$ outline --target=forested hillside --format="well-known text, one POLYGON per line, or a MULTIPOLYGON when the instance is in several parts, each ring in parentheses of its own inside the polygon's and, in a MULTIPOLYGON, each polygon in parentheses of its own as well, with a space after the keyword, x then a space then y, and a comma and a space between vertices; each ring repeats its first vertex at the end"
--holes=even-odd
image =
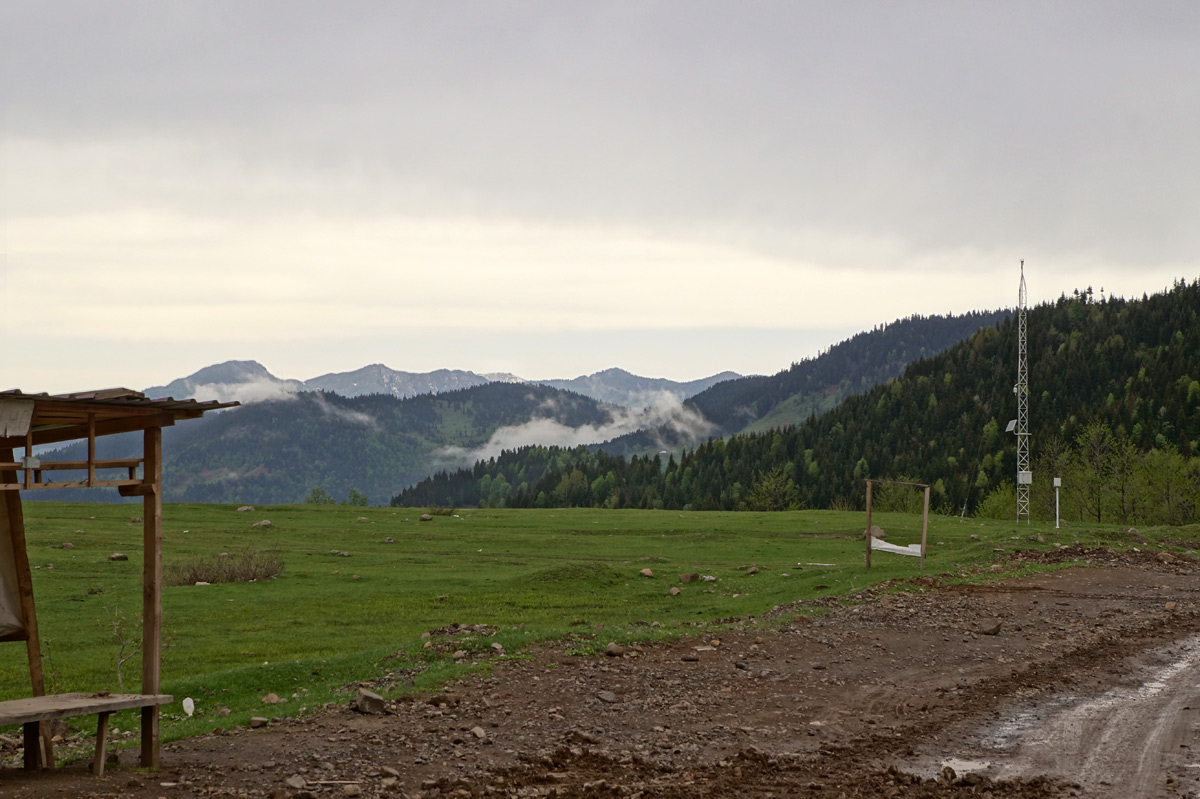
MULTIPOLYGON (((772 376, 755 376, 719 382, 684 403, 715 426, 715 435, 766 430, 803 423, 810 415, 830 410, 846 398, 900 375, 909 363, 941 351, 961 341, 983 327, 994 325, 1008 317, 1008 310, 941 316, 914 316, 879 325, 830 347, 826 352, 801 361, 772 376)), ((592 447, 628 456, 695 447, 703 441, 689 437, 686 430, 663 428, 638 431, 592 447)))
MULTIPOLYGON (((945 511, 1004 503, 1015 471, 1015 438, 1003 431, 1015 416, 1016 324, 1011 317, 942 353, 913 363, 900 378, 846 399, 839 407, 797 426, 707 442, 667 461, 531 447, 454 474, 440 474, 395 497, 400 504, 471 504, 494 497, 499 478, 510 486, 507 505, 594 505, 706 509, 801 503, 813 507, 862 506, 865 477, 907 479, 933 485, 933 503, 945 511)), ((1032 448, 1038 512, 1051 503, 1050 477, 1062 475, 1071 512, 1090 518, 1163 521, 1195 518, 1200 477, 1197 459, 1200 421, 1200 282, 1179 283, 1170 291, 1138 300, 1096 299, 1090 290, 1031 309, 1028 315, 1032 448)))
MULTIPOLYGON (((400 399, 387 395, 369 395, 350 398, 318 392, 305 392, 288 399, 261 402, 217 413, 164 430, 164 465, 165 499, 176 501, 271 503, 302 502, 310 490, 318 486, 335 499, 347 498, 351 489, 379 505, 400 486, 415 482, 442 466, 461 463, 462 451, 483 446, 497 429, 538 419, 552 420, 567 427, 604 424, 610 417, 609 409, 588 397, 543 386, 493 383, 458 391, 400 399)), ((125 458, 140 450, 140 437, 112 436, 97 441, 99 458, 125 458)), ((45 460, 84 460, 80 444, 45 455, 45 460)), ((37 492, 39 499, 53 499, 56 491, 37 492)))

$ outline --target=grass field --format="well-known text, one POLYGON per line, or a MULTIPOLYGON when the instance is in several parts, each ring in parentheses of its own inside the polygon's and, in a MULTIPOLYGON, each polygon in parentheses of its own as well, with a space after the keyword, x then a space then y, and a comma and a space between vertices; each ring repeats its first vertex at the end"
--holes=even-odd
MULTIPOLYGON (((290 715, 349 697, 345 685, 393 673, 400 691, 426 688, 495 659, 490 644, 499 642, 511 658, 539 640, 570 638, 581 653, 602 648, 610 641, 627 642, 689 633, 696 625, 719 626, 801 599, 851 593, 883 580, 919 575, 917 559, 874 552, 872 570, 864 569, 861 513, 813 511, 778 513, 696 513, 594 510, 467 510, 421 523, 419 510, 292 505, 238 512, 233 506, 184 504, 164 508, 164 564, 258 551, 277 552, 285 565, 281 577, 259 582, 165 587, 163 690, 196 700, 196 716, 184 718, 177 703, 164 709, 165 740, 244 723, 253 715, 290 715), (452 647, 469 653, 457 661, 445 650, 423 648, 422 633, 454 623, 499 627, 494 636, 461 639, 452 647), (678 575, 693 572, 717 577, 716 581, 679 584, 678 575), (273 691, 288 702, 265 708, 260 698, 273 691), (265 518, 272 524, 265 529, 250 526, 265 518)), ((36 502, 24 505, 49 692, 115 690, 122 635, 129 654, 140 630, 141 524, 130 520, 141 506, 36 502), (129 561, 108 561, 118 550, 129 561)), ((927 573, 961 573, 992 561, 997 551, 1112 538, 1114 530, 1067 529, 931 516, 927 573), (1039 533, 1047 542, 1029 543, 1039 533)), ((30 693, 23 644, 0 645, 0 700, 30 693)), ((877 514, 874 519, 900 545, 920 541, 920 516, 877 514)), ((141 659, 136 655, 124 665, 125 691, 137 691, 141 659)), ((132 727, 131 715, 114 723, 132 727)))

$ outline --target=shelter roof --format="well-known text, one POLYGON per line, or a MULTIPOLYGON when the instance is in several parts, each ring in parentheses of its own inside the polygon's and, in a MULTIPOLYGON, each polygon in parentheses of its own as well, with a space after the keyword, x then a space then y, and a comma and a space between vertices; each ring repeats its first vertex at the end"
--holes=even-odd
POLYGON ((52 395, 47 393, 30 394, 16 389, 0 391, 0 406, 21 407, 28 409, 31 417, 20 434, 5 425, 4 414, 0 414, 0 448, 25 446, 31 434, 33 445, 55 443, 89 437, 89 427, 99 436, 174 425, 177 420, 201 417, 205 412, 237 406, 239 402, 198 401, 194 399, 148 398, 144 393, 126 388, 103 389, 52 395))

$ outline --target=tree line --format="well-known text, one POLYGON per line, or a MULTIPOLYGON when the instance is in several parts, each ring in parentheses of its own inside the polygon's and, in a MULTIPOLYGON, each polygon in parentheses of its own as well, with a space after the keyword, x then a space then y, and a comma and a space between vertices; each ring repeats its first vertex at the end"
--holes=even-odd
MULTIPOLYGON (((811 507, 862 507, 865 478, 909 478, 932 485, 932 504, 945 512, 974 512, 984 501, 999 504, 1015 470, 1015 437, 1003 431, 1015 415, 1016 326, 1011 316, 936 355, 913 362, 899 378, 847 398, 840 406, 791 427, 710 440, 674 456, 620 456, 585 449, 523 448, 457 472, 443 471, 395 496, 393 504, 492 504, 519 507, 585 506, 731 510, 748 506, 749 493, 769 475, 781 474, 795 488, 795 503, 811 507)), ((1064 491, 1094 493, 1070 495, 1071 512, 1095 520, 1194 519, 1195 461, 1200 445, 1200 281, 1178 281, 1168 291, 1136 300, 1097 296, 1088 289, 1029 310, 1028 338, 1032 450, 1035 457, 1035 495, 1042 513, 1050 476, 1064 477, 1064 491), (1173 470, 1170 485, 1153 482, 1165 466, 1173 470), (1169 500, 1151 501, 1148 491, 1176 491, 1169 500), (1109 460, 1081 455, 1098 447, 1109 460)))

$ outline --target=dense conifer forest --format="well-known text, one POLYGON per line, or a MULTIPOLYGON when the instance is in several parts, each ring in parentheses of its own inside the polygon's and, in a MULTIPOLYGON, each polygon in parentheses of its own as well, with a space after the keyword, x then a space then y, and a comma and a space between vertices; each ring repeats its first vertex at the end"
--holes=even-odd
MULTIPOLYGON (((860 507, 867 477, 930 483, 934 506, 946 513, 1015 514, 1012 481, 1015 470, 1015 438, 1004 429, 1015 416, 1016 322, 1008 317, 945 351, 912 363, 900 377, 845 399, 839 406, 797 425, 709 440, 674 457, 613 455, 600 450, 526 447, 457 472, 441 472, 394 497, 394 505, 604 506, 703 510, 763 507, 860 507)), ((1200 473, 1200 281, 1178 282, 1166 292, 1135 300, 1098 296, 1090 289, 1029 309, 1028 347, 1035 514, 1053 513, 1052 476, 1063 477, 1064 514, 1082 519, 1136 523, 1180 523, 1198 520, 1200 473)), ((910 504, 915 492, 888 490, 879 499, 885 506, 910 504)))

